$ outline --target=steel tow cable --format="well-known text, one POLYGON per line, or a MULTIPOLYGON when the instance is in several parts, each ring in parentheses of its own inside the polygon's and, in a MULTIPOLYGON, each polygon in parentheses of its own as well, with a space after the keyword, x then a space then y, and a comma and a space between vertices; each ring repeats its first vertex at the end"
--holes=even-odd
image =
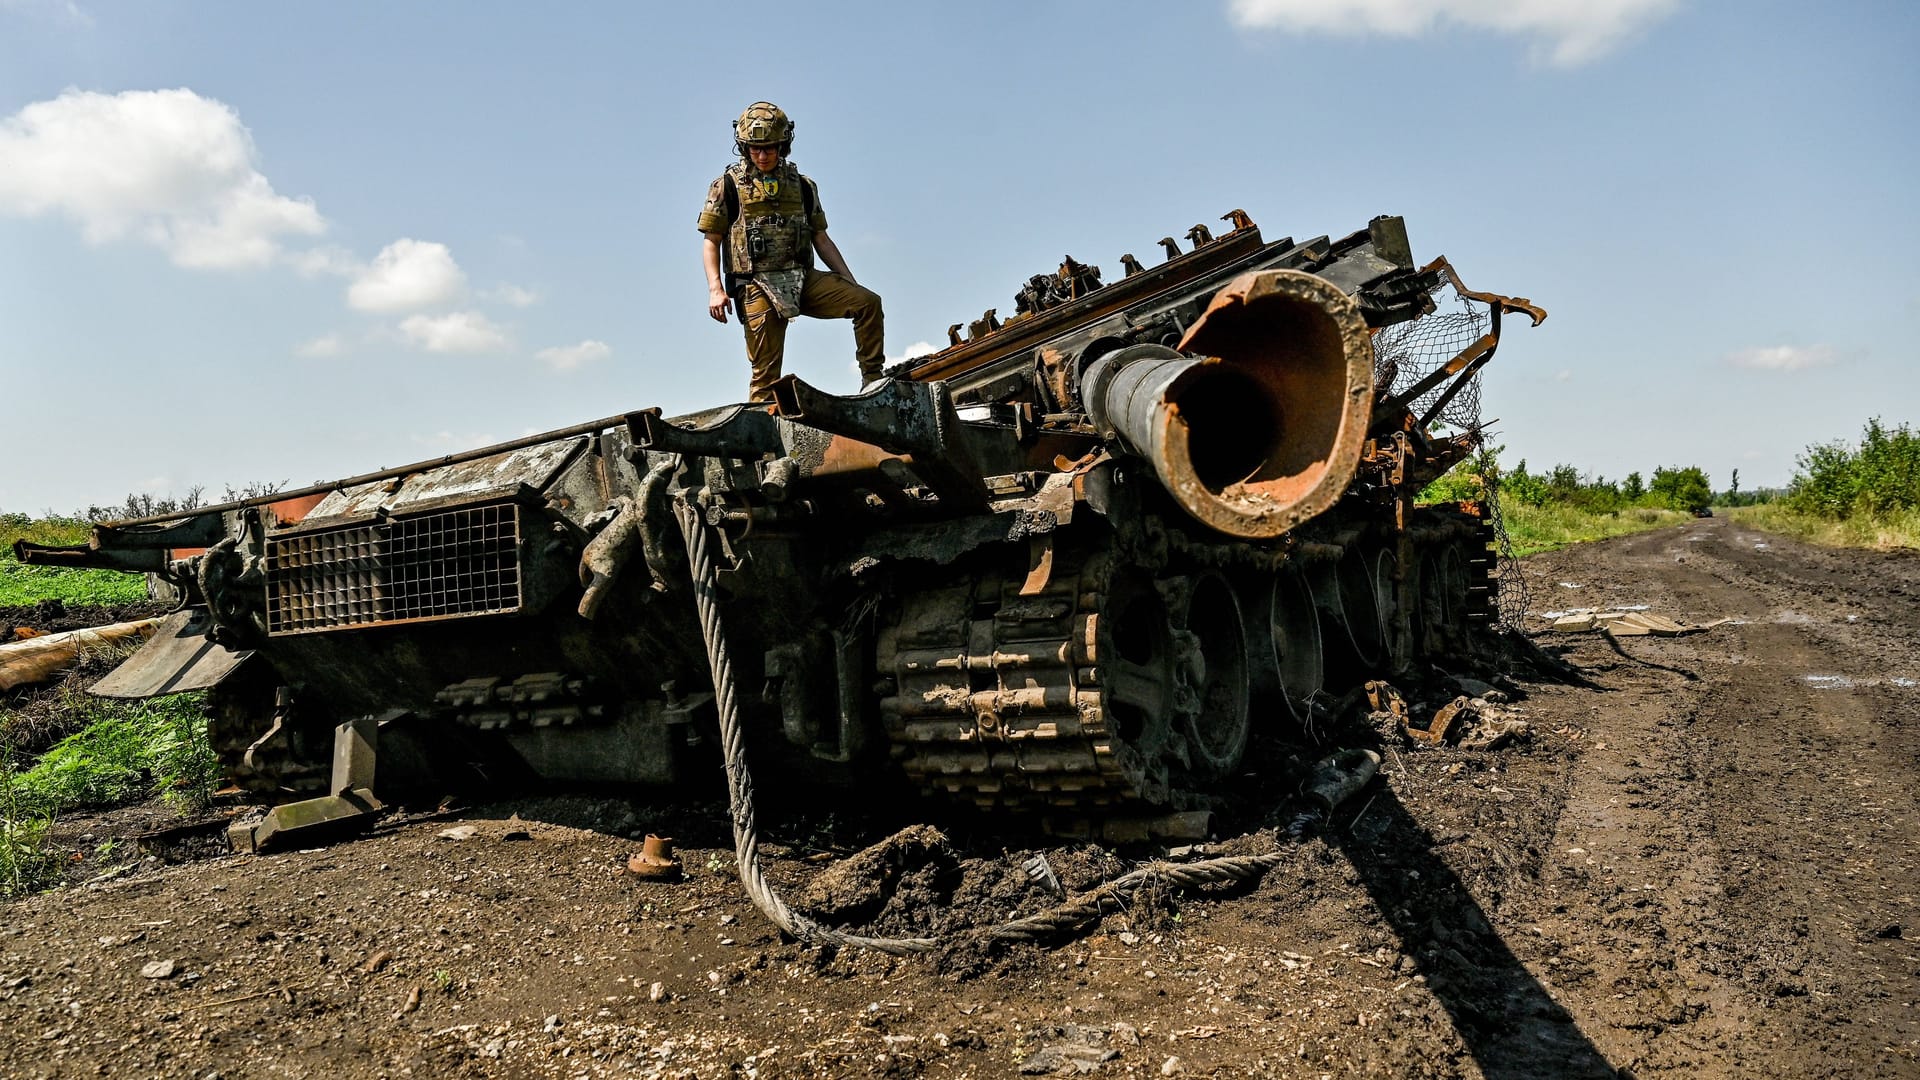
MULTIPOLYGON (((746 895, 769 921, 800 940, 835 945, 850 945, 898 956, 932 952, 939 947, 940 938, 889 938, 852 934, 820 924, 790 909, 766 879, 760 865, 757 823, 728 647, 720 617, 716 572, 709 544, 711 530, 699 508, 686 499, 675 500, 675 514, 686 541, 696 608, 713 681, 729 792, 737 869, 746 895)), ((1190 863, 1152 862, 1067 902, 1031 916, 1007 921, 984 932, 994 941, 1030 941, 1070 931, 1105 915, 1108 904, 1122 901, 1140 887, 1162 881, 1179 889, 1257 878, 1284 859, 1285 853, 1279 850, 1257 855, 1224 857, 1190 863)), ((1283 834, 1296 839, 1318 812, 1299 817, 1283 834)))

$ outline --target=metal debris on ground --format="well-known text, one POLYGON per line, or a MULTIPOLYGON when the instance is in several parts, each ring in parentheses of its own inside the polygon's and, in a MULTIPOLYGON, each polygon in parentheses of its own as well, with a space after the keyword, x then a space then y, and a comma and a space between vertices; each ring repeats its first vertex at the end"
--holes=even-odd
POLYGON ((1464 693, 1456 695, 1437 708, 1423 726, 1414 719, 1426 706, 1411 707, 1397 689, 1382 680, 1365 684, 1370 719, 1383 734, 1395 732, 1413 745, 1434 746, 1452 745, 1469 750, 1491 750, 1531 731, 1530 725, 1510 704, 1510 695, 1487 682, 1454 675, 1448 680, 1464 693))
POLYGON ((1336 752, 1319 762, 1302 786, 1300 792, 1302 799, 1328 813, 1366 785, 1377 772, 1381 759, 1379 753, 1363 748, 1352 748, 1336 752))
POLYGON ((1634 610, 1588 610, 1568 612, 1555 617, 1548 627, 1551 631, 1569 633, 1601 631, 1615 637, 1634 636, 1655 636, 1674 637, 1706 630, 1731 620, 1723 618, 1700 624, 1683 623, 1660 615, 1634 610))
POLYGON ((679 881, 682 876, 682 864, 673 852, 673 838, 647 834, 642 851, 630 856, 627 865, 627 873, 643 880, 658 881, 679 881))
POLYGON ((1042 853, 1036 853, 1021 862, 1022 869, 1032 882, 1055 896, 1065 896, 1065 890, 1053 869, 1042 853))

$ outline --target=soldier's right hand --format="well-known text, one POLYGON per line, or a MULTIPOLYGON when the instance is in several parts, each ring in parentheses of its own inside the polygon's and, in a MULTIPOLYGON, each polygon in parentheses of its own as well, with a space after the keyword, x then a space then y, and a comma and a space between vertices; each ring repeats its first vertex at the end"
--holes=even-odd
POLYGON ((727 315, 731 308, 731 298, 721 289, 710 289, 709 300, 709 314, 716 321, 724 323, 727 321, 727 315))

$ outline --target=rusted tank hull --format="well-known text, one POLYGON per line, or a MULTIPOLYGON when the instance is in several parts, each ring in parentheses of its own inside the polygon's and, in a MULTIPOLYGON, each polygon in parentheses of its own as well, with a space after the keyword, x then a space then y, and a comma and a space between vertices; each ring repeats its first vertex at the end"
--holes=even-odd
POLYGON ((1444 264, 1416 268, 1397 218, 1344 238, 1265 243, 1241 214, 1232 233, 1103 288, 1097 270, 1073 261, 1022 289, 1020 315, 978 320, 975 337, 903 366, 869 392, 841 397, 786 379, 771 406, 730 406, 676 419, 646 409, 425 463, 176 518, 103 525, 83 548, 22 553, 25 561, 164 569, 219 656, 171 643, 133 658, 120 686, 210 684, 211 736, 237 782, 273 800, 325 792, 340 731, 360 732, 358 762, 379 745, 381 793, 544 781, 667 784, 713 778, 714 693, 734 693, 755 753, 802 782, 894 783, 937 799, 1058 824, 1169 821, 1206 808, 1258 743, 1310 713, 1317 695, 1425 659, 1465 653, 1491 623, 1496 586, 1487 520, 1479 507, 1415 507, 1417 491, 1475 445, 1477 430, 1436 438, 1429 425, 1493 349, 1483 338, 1434 379, 1395 376, 1404 344, 1376 357, 1381 331, 1425 317, 1442 287, 1493 312, 1538 310, 1494 294, 1467 294, 1444 264), (688 569, 689 527, 721 555, 711 587, 688 569), (714 685, 706 638, 719 633, 732 659, 728 687, 714 685), (719 625, 697 620, 693 593, 713 588, 719 625))

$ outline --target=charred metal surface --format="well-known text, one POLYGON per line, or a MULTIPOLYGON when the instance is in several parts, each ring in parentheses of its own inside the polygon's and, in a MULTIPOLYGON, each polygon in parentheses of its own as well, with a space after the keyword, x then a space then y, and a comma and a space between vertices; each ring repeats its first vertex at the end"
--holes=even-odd
POLYGON ((663 420, 658 409, 644 410, 628 415, 627 420, 634 448, 644 451, 750 459, 783 452, 783 443, 779 427, 764 405, 742 404, 723 411, 719 417, 698 425, 683 425, 663 420))
POLYGON ((1359 679, 1470 651, 1493 616, 1498 581, 1482 508, 1414 506, 1413 494, 1477 446, 1478 430, 1435 435, 1431 422, 1494 355, 1502 314, 1545 315, 1527 300, 1466 290, 1444 259, 1418 266, 1402 219, 1382 216, 1346 236, 1268 242, 1237 208, 1220 234, 1203 224, 1162 240, 1167 260, 1150 268, 1128 254, 1115 275, 1068 257, 949 332, 947 349, 894 366, 890 378, 859 394, 831 395, 790 376, 769 404, 731 404, 671 418, 654 408, 312 488, 143 521, 100 525, 84 548, 23 550, 22 561, 157 571, 186 586, 186 610, 98 691, 136 696, 206 688, 211 741, 236 784, 285 805, 247 845, 363 826, 395 790, 432 792, 524 782, 673 784, 717 776, 715 695, 676 507, 693 509, 717 556, 712 579, 751 751, 784 784, 899 785, 1077 835, 1194 837, 1252 746, 1359 679), (1373 342, 1435 311, 1438 289, 1488 314, 1417 362, 1375 361, 1373 342))
POLYGON ((193 608, 168 615, 140 650, 90 689, 95 696, 128 699, 142 699, 211 687, 224 679, 250 653, 228 649, 208 638, 211 620, 206 608, 193 608))

